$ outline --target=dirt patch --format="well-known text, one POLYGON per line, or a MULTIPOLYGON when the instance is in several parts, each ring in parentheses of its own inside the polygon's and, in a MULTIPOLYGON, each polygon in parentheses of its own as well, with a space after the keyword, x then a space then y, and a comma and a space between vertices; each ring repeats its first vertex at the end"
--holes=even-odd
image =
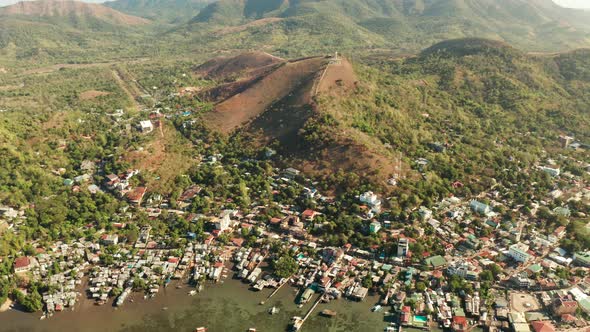
POLYGON ((343 90, 349 90, 355 88, 358 78, 357 78, 351 63, 345 59, 341 59, 338 61, 332 61, 326 68, 317 86, 316 94, 329 94, 335 91, 340 93, 343 90))
POLYGON ((536 298, 532 294, 524 293, 517 293, 515 292, 510 294, 510 305, 512 310, 523 313, 526 312, 539 310, 540 306, 536 298))
POLYGON ((283 20, 283 18, 273 17, 265 18, 254 21, 240 26, 228 27, 215 31, 214 34, 218 36, 221 36, 232 33, 236 33, 244 31, 252 27, 258 27, 278 22, 283 20))
POLYGON ((215 110, 207 115, 205 119, 206 123, 211 127, 223 133, 229 133, 257 117, 267 110, 270 106, 293 93, 301 86, 316 78, 317 74, 321 71, 326 63, 325 58, 319 57, 293 62, 284 63, 270 73, 260 78, 247 89, 238 94, 234 95, 216 106, 215 110))
POLYGON ((107 92, 94 90, 90 90, 80 93, 79 98, 82 100, 89 100, 97 98, 97 97, 109 95, 111 93, 107 92))
POLYGON ((195 71, 197 75, 211 79, 221 80, 243 76, 253 76, 257 74, 252 71, 258 71, 263 68, 279 64, 285 62, 285 60, 264 52, 250 52, 231 57, 221 57, 215 58, 197 67, 195 71))

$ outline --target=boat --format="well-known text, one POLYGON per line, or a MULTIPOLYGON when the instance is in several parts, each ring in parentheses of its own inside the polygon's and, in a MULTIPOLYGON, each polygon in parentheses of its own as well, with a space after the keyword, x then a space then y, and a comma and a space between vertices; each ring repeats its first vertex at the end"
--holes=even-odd
POLYGON ((256 328, 251 328, 247 331, 250 332, 256 332, 257 331, 256 328))
POLYGON ((381 310, 382 310, 382 306, 377 304, 378 305, 375 305, 372 309, 371 308, 372 312, 377 312, 381 310))
POLYGON ((280 309, 274 306, 273 307, 269 309, 269 314, 273 315, 274 314, 278 313, 280 310, 280 309))
POLYGON ((197 327, 195 330, 195 332, 207 332, 207 328, 203 327, 197 327))
POLYGON ((302 318, 298 316, 293 316, 295 317, 292 317, 290 325, 290 330, 293 331, 299 331, 304 322, 302 318))
POLYGON ((320 314, 323 316, 328 317, 332 317, 336 316, 337 312, 329 309, 323 309, 320 314))
POLYGON ((192 290, 188 293, 191 297, 192 296, 196 295, 197 291, 196 290, 192 290))

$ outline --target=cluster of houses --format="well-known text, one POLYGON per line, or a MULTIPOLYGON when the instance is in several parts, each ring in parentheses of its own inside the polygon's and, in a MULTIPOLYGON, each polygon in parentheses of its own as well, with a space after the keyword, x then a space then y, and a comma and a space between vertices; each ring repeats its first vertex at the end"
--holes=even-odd
MULTIPOLYGON (((119 175, 107 175, 103 188, 125 198, 138 209, 144 209, 152 219, 166 213, 180 213, 191 223, 205 218, 211 227, 202 241, 196 239, 196 234, 188 233, 186 245, 180 248, 168 248, 161 239, 151 237, 149 227, 142 228, 136 243, 120 243, 117 231, 101 233, 99 242, 80 239, 69 244, 57 243, 49 251, 16 258, 14 266, 15 273, 27 274, 56 287, 43 296, 47 312, 58 311, 76 303, 78 286, 87 278, 86 295, 101 304, 116 296, 116 305, 122 305, 134 290, 141 288, 150 297, 173 279, 187 279, 202 288, 204 280, 221 281, 232 267, 236 276, 257 290, 267 287, 277 288, 286 283, 301 289, 297 301, 302 304, 314 300, 330 301, 345 298, 360 301, 373 294, 381 294, 380 305, 391 305, 400 325, 427 329, 433 324, 456 331, 466 331, 479 324, 492 329, 510 328, 516 331, 550 331, 547 326, 586 326, 587 322, 575 314, 580 310, 590 315, 590 281, 587 276, 590 265, 590 252, 569 252, 559 245, 566 234, 565 225, 551 230, 531 228, 529 217, 515 212, 516 218, 507 221, 499 212, 509 206, 497 189, 470 199, 446 197, 432 207, 423 206, 413 212, 421 219, 412 227, 414 235, 410 236, 384 213, 386 208, 378 194, 370 191, 356 197, 362 208, 358 216, 366 226, 366 232, 394 244, 394 250, 385 252, 380 247, 362 248, 326 246, 321 238, 314 237, 311 231, 323 227, 325 209, 334 203, 334 198, 321 195, 297 169, 290 168, 279 172, 272 178, 271 188, 275 194, 292 185, 301 186, 303 196, 318 203, 317 209, 303 209, 279 202, 280 214, 268 219, 258 218, 268 207, 253 204, 246 215, 241 210, 224 208, 213 216, 193 215, 183 211, 201 192, 201 186, 192 185, 184 189, 177 202, 180 210, 172 211, 161 205, 154 208, 144 200, 147 187, 131 188, 130 179, 139 172, 132 170, 119 175), (279 278, 266 268, 274 257, 266 240, 277 242, 292 255, 298 265, 297 273, 288 278, 279 278), (519 310, 513 298, 502 301, 501 290, 518 291, 531 296, 543 306, 529 310, 519 310), (439 248, 436 253, 414 252, 413 248, 424 236, 435 236, 439 248), (497 266, 500 270, 491 287, 482 285, 481 274, 497 266), (450 280, 455 277, 469 285, 470 291, 451 291, 450 280), (246 247, 244 234, 256 234, 256 248, 246 247), (568 271, 567 277, 560 271, 568 271)), ((534 202, 531 214, 559 197, 589 202, 590 189, 577 183, 565 192, 557 189, 545 199, 534 202)), ((550 211, 565 218, 569 216, 567 207, 563 205, 550 211)), ((564 173, 543 169, 558 180, 564 173)), ((88 163, 85 167, 90 173, 93 167, 88 163)), ((0 213, 14 215, 15 210, 0 213)), ((216 163, 217 156, 208 159, 216 163)))

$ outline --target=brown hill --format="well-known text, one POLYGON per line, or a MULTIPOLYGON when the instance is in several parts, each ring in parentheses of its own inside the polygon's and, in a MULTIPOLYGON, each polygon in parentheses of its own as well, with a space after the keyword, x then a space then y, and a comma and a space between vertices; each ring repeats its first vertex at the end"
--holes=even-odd
POLYGON ((146 19, 124 14, 113 9, 97 4, 93 4, 73 1, 42 0, 44 1, 25 1, 12 5, 0 8, 0 16, 26 16, 48 18, 66 18, 71 20, 72 18, 95 19, 117 25, 140 25, 150 23, 146 19))
POLYGON ((197 74, 210 79, 222 80, 232 77, 237 77, 242 75, 253 76, 262 69, 281 63, 285 62, 285 60, 263 52, 250 52, 231 57, 221 57, 215 58, 207 62, 196 68, 196 72, 197 74))
POLYGON ((337 124, 323 127, 319 134, 322 138, 316 143, 310 141, 309 132, 323 117, 339 111, 331 109, 322 100, 345 98, 352 89, 356 89, 357 78, 351 64, 345 59, 335 59, 331 57, 313 57, 289 61, 281 60, 267 56, 247 54, 238 57, 214 59, 200 67, 197 71, 204 76, 226 79, 233 77, 239 78, 202 93, 204 97, 217 103, 215 109, 204 116, 205 123, 211 128, 222 133, 244 135, 254 145, 267 146, 277 141, 279 151, 292 165, 296 165, 308 173, 327 175, 339 170, 361 174, 377 182, 385 183, 393 172, 393 159, 357 130, 342 127, 337 124))

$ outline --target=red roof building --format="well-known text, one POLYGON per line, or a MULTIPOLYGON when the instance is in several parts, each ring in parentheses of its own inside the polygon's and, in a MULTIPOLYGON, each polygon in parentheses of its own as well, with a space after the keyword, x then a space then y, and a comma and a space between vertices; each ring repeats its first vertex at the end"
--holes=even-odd
POLYGON ((548 321, 535 321, 531 324, 535 332, 555 332, 555 327, 548 321))
POLYGON ((303 219, 307 221, 313 221, 313 220, 318 213, 318 212, 315 211, 310 209, 306 209, 302 214, 303 219))
POLYGON ((141 205, 141 203, 147 191, 147 187, 138 187, 127 193, 127 198, 130 203, 137 205, 141 205))
POLYGON ((29 271, 31 267, 31 261, 29 257, 25 256, 15 259, 14 264, 14 269, 15 273, 29 271))

